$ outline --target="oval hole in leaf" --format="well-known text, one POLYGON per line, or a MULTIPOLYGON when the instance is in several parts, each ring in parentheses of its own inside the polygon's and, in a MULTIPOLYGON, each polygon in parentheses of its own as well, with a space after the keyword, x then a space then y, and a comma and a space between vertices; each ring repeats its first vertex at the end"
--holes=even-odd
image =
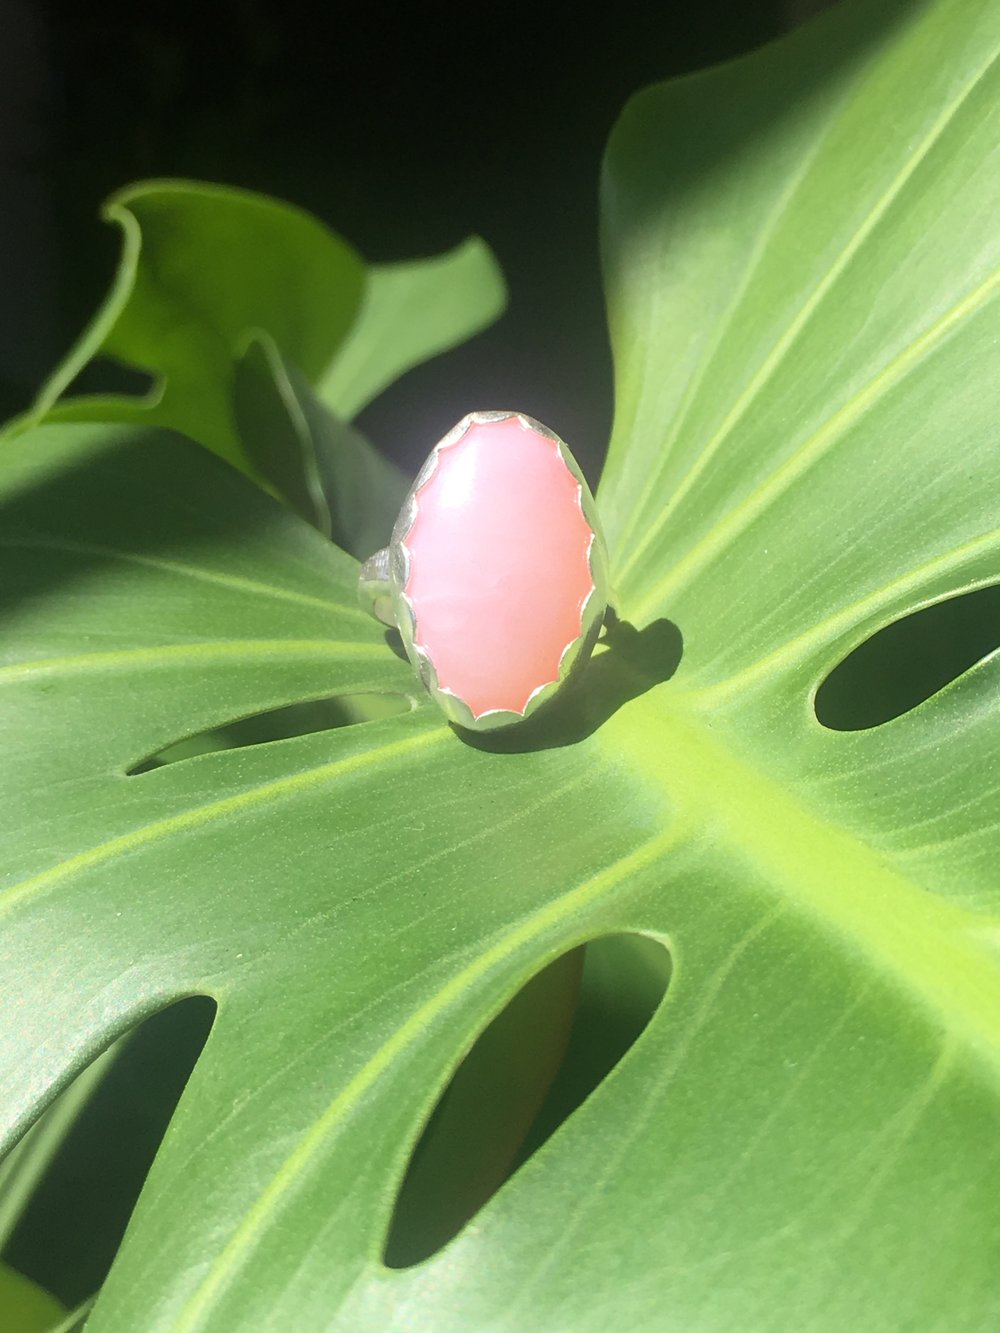
POLYGON ((70 1085, 15 1148, 0 1188, 0 1218, 6 1201, 35 1170, 27 1155, 34 1153, 43 1158, 44 1167, 3 1248, 1 1258, 57 1297, 65 1306, 74 1307, 95 1293, 105 1279, 153 1159, 180 1096, 208 1036, 216 1013, 215 1001, 202 995, 182 999, 144 1021, 70 1085), (54 1151, 48 1152, 41 1138, 48 1132, 55 1141, 54 1151))
POLYGON ((671 972, 670 953, 659 941, 631 933, 598 938, 556 960, 528 982, 476 1040, 436 1105, 411 1156, 389 1226, 383 1261, 391 1269, 406 1268, 430 1258, 459 1233, 504 1183, 554 1134, 610 1075, 646 1027, 665 995, 671 972))
POLYGON ((375 720, 408 711, 412 704, 403 696, 385 693, 358 693, 296 703, 265 711, 181 739, 128 769, 128 775, 138 775, 166 765, 207 753, 256 745, 375 720))
POLYGON ((816 694, 815 709, 819 723, 833 730, 850 731, 872 728, 914 709, 1000 645, 1000 585, 993 585, 928 606, 887 626, 853 650, 825 679, 816 694))

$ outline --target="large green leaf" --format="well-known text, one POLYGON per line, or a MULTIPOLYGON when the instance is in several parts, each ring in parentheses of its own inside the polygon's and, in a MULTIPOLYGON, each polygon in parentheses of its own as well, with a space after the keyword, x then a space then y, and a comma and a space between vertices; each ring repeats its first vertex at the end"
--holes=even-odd
POLYGON ((235 369, 234 410, 244 447, 255 470, 291 502, 295 510, 344 549, 364 560, 389 541, 395 518, 411 483, 404 473, 375 450, 353 427, 324 408, 304 376, 282 356, 273 339, 259 334, 250 340, 235 369))
POLYGON ((219 1013, 88 1327, 94 1330, 601 1328, 976 1332, 1000 1322, 1000 982, 997 654, 897 721, 853 734, 822 729, 811 706, 816 687, 853 645, 909 610, 1000 578, 998 399, 997 9, 983 0, 847 7, 752 59, 639 95, 612 140, 604 184, 607 266, 618 385, 615 437, 599 498, 614 551, 619 611, 646 646, 669 643, 655 622, 669 616, 684 639, 680 667, 636 675, 613 640, 547 734, 473 747, 423 702, 402 716, 125 774, 169 742, 258 710, 341 691, 413 692, 412 676, 354 607, 355 564, 232 472, 174 437, 94 427, 47 427, 7 445, 0 502, 6 887, 0 899, 2 1121, 11 1140, 78 1068, 145 1013, 194 990, 217 996, 219 1013), (674 965, 666 1001, 619 1068, 446 1249, 417 1268, 389 1271, 379 1262, 395 1192, 425 1117, 474 1036, 540 967, 582 941, 612 931, 641 931, 668 943, 674 965))
POLYGON ((319 385, 320 397, 341 416, 350 419, 403 372, 475 334, 501 313, 505 299, 505 285, 491 251, 475 236, 447 253, 430 259, 371 266, 363 309, 349 336, 319 385))
POLYGON ((361 309, 366 279, 364 263, 345 242, 304 212, 277 201, 238 190, 186 181, 155 181, 133 186, 113 196, 104 207, 104 217, 122 228, 123 248, 118 271, 104 306, 43 389, 29 419, 138 421, 180 429, 240 467, 248 464, 234 424, 230 399, 233 362, 248 334, 263 329, 309 378, 318 379, 326 370, 361 309), (146 396, 64 396, 82 370, 97 356, 109 357, 149 374, 154 381, 146 396))
POLYGON ((445 255, 402 263, 367 266, 345 242, 314 218, 289 204, 242 190, 187 181, 151 181, 122 189, 105 204, 103 216, 123 231, 122 256, 108 298, 18 424, 23 428, 46 421, 116 421, 179 429, 249 474, 353 554, 366 556, 386 541, 408 481, 347 422, 379 391, 405 371, 470 337, 499 316, 505 303, 505 285, 489 247, 475 236, 445 255), (80 394, 78 377, 102 357, 143 372, 151 381, 146 393, 80 394))

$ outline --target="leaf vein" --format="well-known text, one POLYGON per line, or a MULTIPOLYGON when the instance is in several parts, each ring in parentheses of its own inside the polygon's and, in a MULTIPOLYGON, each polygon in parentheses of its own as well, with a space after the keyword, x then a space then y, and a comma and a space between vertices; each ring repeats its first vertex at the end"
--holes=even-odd
POLYGON ((641 602, 635 614, 642 620, 666 596, 688 586, 692 576, 722 551, 733 537, 744 531, 815 464, 822 458, 833 443, 885 394, 891 390, 942 344, 946 337, 987 303, 1000 287, 1000 270, 999 266, 901 352, 808 437, 787 460, 764 480, 705 534, 641 602))
POLYGON ((44 536, 34 537, 5 537, 0 542, 0 549, 46 550, 96 556, 103 559, 116 560, 216 584, 225 588, 269 598, 275 598, 313 607, 329 612, 333 610, 367 622, 367 616, 359 607, 300 592, 243 576, 206 568, 183 561, 91 543, 44 536))
POLYGON ((192 1294, 175 1324, 175 1333, 188 1333, 202 1323, 215 1298, 262 1235, 268 1220, 326 1142, 335 1135, 371 1086, 381 1077, 408 1043, 451 1005, 467 987, 484 978, 490 970, 524 944, 537 937, 615 885, 646 868, 682 838, 687 826, 679 820, 673 827, 608 866, 529 917, 455 976, 439 991, 411 1014, 359 1069, 312 1127, 304 1134, 215 1259, 205 1277, 192 1294))
MULTIPOLYGON (((839 279, 968 99, 996 62, 998 51, 994 49, 990 57, 938 116, 899 171, 862 221, 824 276, 813 290, 734 403, 713 435, 699 453, 698 458, 679 488, 679 492, 686 492, 708 464, 779 368, 785 357, 828 293, 839 279)), ((639 562, 662 530, 665 514, 675 508, 681 497, 676 491, 666 509, 648 529, 631 554, 626 568, 631 568, 639 562)))
POLYGON ((19 662, 0 667, 0 684, 15 684, 44 675, 63 675, 133 668, 145 665, 156 667, 188 662, 192 663, 233 658, 295 656, 385 658, 385 646, 375 643, 355 643, 321 639, 290 640, 251 640, 204 641, 199 643, 162 645, 88 653, 19 662))
POLYGON ((0 917, 10 914, 14 908, 43 894, 57 885, 117 857, 126 855, 176 834, 181 834, 235 814, 239 814, 274 800, 371 767, 375 764, 451 737, 450 731, 442 727, 327 763, 252 787, 246 790, 150 823, 78 853, 40 873, 0 890, 0 917))

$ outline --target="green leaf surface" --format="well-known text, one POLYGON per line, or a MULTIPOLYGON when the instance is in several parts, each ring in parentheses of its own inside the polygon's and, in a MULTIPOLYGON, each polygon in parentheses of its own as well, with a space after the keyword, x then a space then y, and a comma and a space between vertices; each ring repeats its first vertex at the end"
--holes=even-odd
POLYGON ((478 333, 502 313, 506 300, 505 282, 490 249, 477 237, 472 237, 451 251, 432 259, 371 266, 362 310, 345 343, 319 384, 319 396, 342 418, 350 420, 402 373, 478 333))
POLYGON ((666 617, 684 639, 680 663, 620 691, 610 686, 621 649, 609 639, 561 719, 529 744, 466 744, 424 700, 402 716, 186 760, 128 778, 128 769, 172 742, 258 711, 337 692, 414 693, 413 677, 355 605, 356 564, 233 472, 172 436, 104 426, 44 428, 7 444, 0 500, 5 839, 0 919, 0 1115, 11 1142, 81 1065, 149 1011, 197 990, 217 997, 219 1014, 151 1173, 117 1262, 87 1325, 93 1333, 274 1329, 651 1329, 979 1333, 1000 1323, 1000 921, 998 653, 892 723, 856 733, 824 730, 811 705, 817 686, 854 645, 912 609, 1000 579, 998 344, 997 9, 977 0, 849 5, 754 58, 640 94, 613 136, 604 177, 605 247, 618 394, 614 440, 599 497, 613 552, 618 611, 647 646, 666 617), (644 933, 670 948, 671 984, 652 1021, 610 1076, 448 1247, 418 1267, 390 1271, 380 1261, 395 1194, 426 1116, 477 1034, 542 966, 591 937, 644 933))
POLYGON ((369 267, 341 238, 303 211, 268 197, 226 187, 183 181, 154 181, 131 186, 110 198, 102 215, 123 230, 122 258, 106 302, 18 424, 25 426, 47 421, 108 421, 174 428, 203 444, 285 499, 298 512, 351 552, 369 554, 385 541, 408 485, 401 472, 346 424, 374 395, 407 370, 463 341, 498 317, 506 301, 504 283, 490 249, 477 237, 438 257, 369 267), (97 358, 109 358, 152 377, 147 394, 73 394, 78 376, 97 358))
POLYGON ((263 335, 252 339, 237 364, 234 391, 234 406, 241 437, 254 468, 309 522, 345 550, 363 560, 389 542, 395 519, 412 480, 375 450, 355 428, 334 416, 319 400, 304 376, 285 360, 273 340, 263 335))
POLYGON ((34 417, 64 420, 108 420, 110 404, 106 398, 59 400, 83 368, 96 356, 110 357, 153 376, 154 384, 146 398, 113 398, 114 418, 179 429, 241 467, 247 462, 234 426, 230 401, 232 364, 249 331, 262 328, 308 377, 319 378, 345 337, 361 305, 365 281, 364 263, 345 242, 305 213, 286 204, 240 190, 192 182, 156 181, 133 186, 110 198, 103 216, 123 229, 123 249, 119 269, 105 305, 40 394, 34 417))

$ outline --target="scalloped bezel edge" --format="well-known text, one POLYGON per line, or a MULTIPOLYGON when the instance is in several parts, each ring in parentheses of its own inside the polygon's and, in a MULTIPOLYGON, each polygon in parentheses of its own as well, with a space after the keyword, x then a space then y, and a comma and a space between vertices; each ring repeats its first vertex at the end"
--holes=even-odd
POLYGON ((562 438, 527 414, 506 409, 470 412, 433 447, 404 500, 394 526, 389 548, 389 576, 396 622, 407 656, 430 695, 451 722, 472 731, 493 730, 520 723, 534 714, 557 693, 573 673, 590 656, 607 608, 609 595, 607 551, 594 498, 575 459, 562 438), (440 451, 458 444, 473 424, 486 424, 516 418, 525 428, 554 442, 561 460, 576 480, 581 511, 591 532, 588 559, 592 587, 581 609, 580 633, 563 648, 556 677, 534 688, 521 712, 493 708, 477 716, 461 697, 439 684, 433 662, 416 641, 417 629, 415 610, 404 590, 409 577, 410 555, 405 543, 417 516, 417 494, 436 472, 440 451))

